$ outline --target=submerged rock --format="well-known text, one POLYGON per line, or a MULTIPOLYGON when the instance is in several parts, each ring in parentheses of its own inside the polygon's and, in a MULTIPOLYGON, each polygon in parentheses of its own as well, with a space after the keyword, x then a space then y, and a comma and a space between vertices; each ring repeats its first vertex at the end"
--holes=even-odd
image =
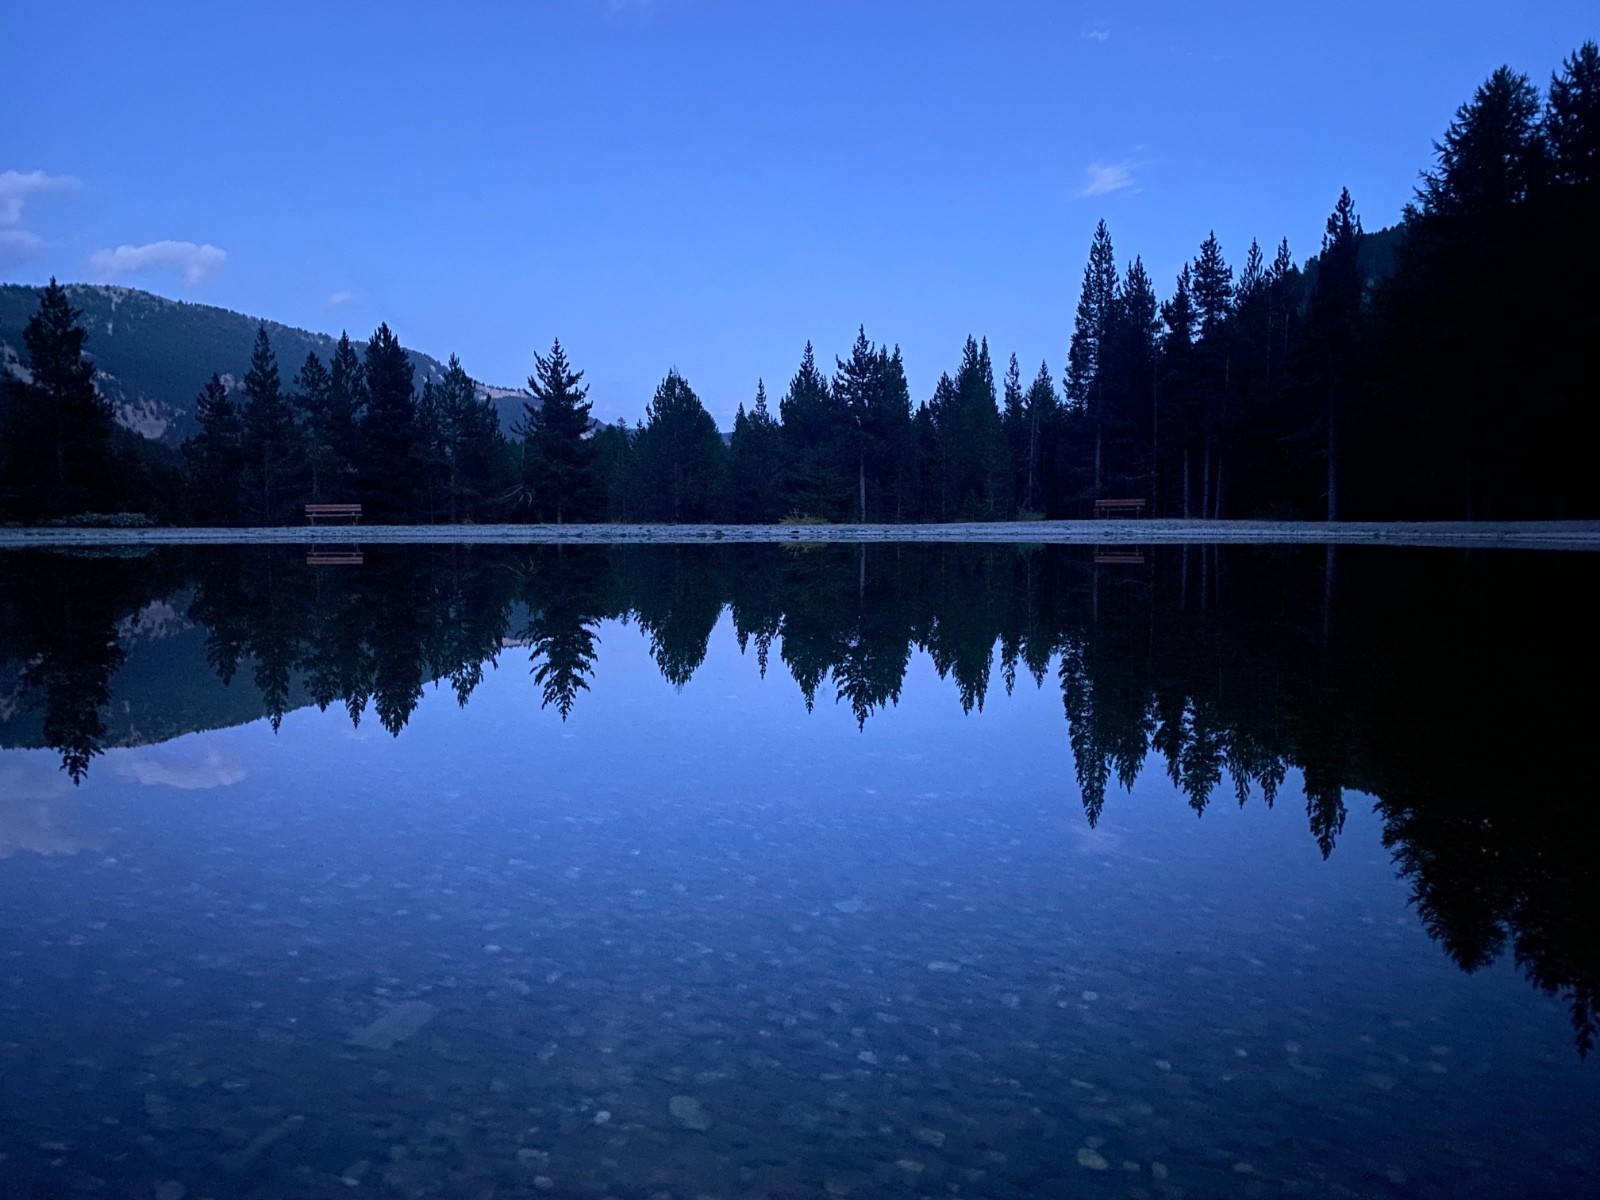
POLYGON ((434 1005, 421 1001, 407 1001, 391 1008, 371 1023, 351 1034, 349 1044, 377 1050, 386 1050, 415 1035, 436 1013, 434 1005))
POLYGON ((1109 1165, 1107 1160, 1097 1151, 1091 1148, 1085 1147, 1078 1149, 1076 1157, 1078 1164, 1087 1169, 1098 1171, 1105 1171, 1109 1165))

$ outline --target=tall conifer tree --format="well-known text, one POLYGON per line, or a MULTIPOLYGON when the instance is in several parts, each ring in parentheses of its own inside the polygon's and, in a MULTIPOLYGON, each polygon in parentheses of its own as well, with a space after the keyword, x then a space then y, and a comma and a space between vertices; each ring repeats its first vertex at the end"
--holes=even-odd
POLYGON ((715 423, 685 379, 674 368, 658 386, 637 439, 635 457, 646 517, 675 522, 703 522, 716 518, 724 486, 724 447, 715 423))
POLYGON ((347 333, 342 332, 330 361, 326 403, 315 435, 318 441, 327 447, 329 458, 326 485, 330 499, 352 500, 359 487, 358 473, 364 458, 364 440, 361 428, 367 401, 365 371, 361 358, 347 333))
POLYGON ((332 449, 326 437, 331 374, 314 351, 308 351, 306 359, 297 373, 291 398, 301 432, 310 478, 310 496, 317 501, 323 500, 325 484, 331 472, 333 460, 332 449))
POLYGON ((1111 238, 1104 220, 1098 223, 1085 268, 1073 333, 1069 348, 1065 393, 1077 413, 1087 419, 1093 435, 1092 480, 1093 495, 1100 497, 1102 486, 1106 380, 1102 376, 1102 358, 1113 320, 1117 285, 1117 275, 1111 238))
POLYGON ((251 507, 254 518, 268 525, 283 523, 297 499, 298 469, 301 464, 301 442, 293 411, 284 395, 276 359, 264 323, 258 327, 250 365, 243 382, 246 399, 243 414, 245 442, 252 481, 251 507))
POLYGON ((524 436, 523 482, 532 505, 535 520, 556 522, 591 516, 597 502, 599 481, 595 448, 587 436, 592 405, 586 400, 587 388, 581 385, 583 372, 572 370, 558 339, 547 356, 535 355, 536 372, 528 378, 528 388, 537 403, 525 402, 522 431, 524 436))
POLYGON ((214 373, 196 400, 196 415, 199 431, 183 443, 182 451, 190 466, 192 489, 195 493, 193 508, 208 524, 237 525, 243 517, 242 482, 246 465, 242 414, 219 376, 214 373))
POLYGON ((27 377, 8 375, 4 382, 4 439, 9 461, 5 463, 8 507, 25 518, 78 513, 114 504, 113 462, 111 453, 112 409, 95 388, 93 362, 83 353, 88 334, 81 322, 82 313, 71 304, 65 289, 52 278, 40 297, 39 307, 23 331, 27 377))
POLYGON ((419 474, 417 413, 413 365, 398 340, 385 322, 374 332, 366 347, 363 372, 366 386, 366 408, 362 424, 363 441, 361 470, 362 502, 373 519, 382 522, 399 522, 415 517, 419 474))
POLYGON ((764 381, 759 380, 751 410, 747 414, 742 403, 736 416, 729 448, 731 517, 740 521, 758 523, 775 523, 782 515, 782 431, 769 410, 764 381))
POLYGON ((787 502, 793 512, 833 520, 845 519, 853 506, 855 476, 852 446, 856 427, 846 406, 817 367, 812 343, 807 341, 800 366, 779 404, 789 477, 786 482, 787 502))

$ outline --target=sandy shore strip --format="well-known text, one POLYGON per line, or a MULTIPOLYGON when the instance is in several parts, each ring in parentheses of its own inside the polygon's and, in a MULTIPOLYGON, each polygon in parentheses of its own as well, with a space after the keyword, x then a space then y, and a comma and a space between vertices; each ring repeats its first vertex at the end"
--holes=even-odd
POLYGON ((1600 522, 1376 522, 1202 521, 1142 519, 1126 520, 953 523, 939 524, 737 525, 601 524, 585 525, 441 525, 421 526, 333 525, 244 528, 0 528, 0 548, 274 544, 485 544, 980 543, 1102 545, 1213 544, 1310 544, 1600 550, 1600 522))

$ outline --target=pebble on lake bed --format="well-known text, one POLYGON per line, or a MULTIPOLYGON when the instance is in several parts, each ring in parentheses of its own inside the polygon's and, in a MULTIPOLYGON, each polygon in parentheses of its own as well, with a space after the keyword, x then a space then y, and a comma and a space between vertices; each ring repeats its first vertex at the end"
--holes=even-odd
POLYGON ((1079 1165, 1089 1170, 1102 1171, 1108 1169, 1109 1164, 1106 1158, 1097 1151, 1088 1147, 1082 1147, 1077 1152, 1076 1158, 1079 1165))
POLYGON ((710 1116, 698 1099, 685 1095, 671 1097, 668 1104, 668 1112, 678 1123, 691 1130, 702 1131, 708 1130, 712 1123, 710 1116))
POLYGON ((387 1050, 415 1035, 433 1016, 436 1010, 430 1003, 413 1000, 393 1006, 375 1020, 350 1035, 349 1044, 377 1050, 387 1050))

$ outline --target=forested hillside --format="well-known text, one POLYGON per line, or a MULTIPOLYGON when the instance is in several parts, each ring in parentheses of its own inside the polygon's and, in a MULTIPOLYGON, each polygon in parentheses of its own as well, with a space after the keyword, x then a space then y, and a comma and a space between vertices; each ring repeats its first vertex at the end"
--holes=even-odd
MULTIPOLYGON (((337 338, 253 317, 218 307, 169 299, 143 291, 115 286, 72 284, 64 288, 89 335, 85 348, 96 368, 96 386, 111 406, 118 425, 175 448, 197 431, 194 396, 214 371, 236 388, 247 369, 258 326, 265 325, 283 361, 299 363, 314 352, 326 359, 333 352, 337 338)), ((23 334, 29 319, 37 311, 43 289, 26 285, 0 284, 0 364, 20 364, 25 353, 23 334)), ((407 353, 419 381, 444 377, 445 365, 433 356, 409 349, 407 353)), ((504 412, 507 433, 520 412, 520 400, 506 395, 511 389, 494 388, 498 408, 504 412)))

